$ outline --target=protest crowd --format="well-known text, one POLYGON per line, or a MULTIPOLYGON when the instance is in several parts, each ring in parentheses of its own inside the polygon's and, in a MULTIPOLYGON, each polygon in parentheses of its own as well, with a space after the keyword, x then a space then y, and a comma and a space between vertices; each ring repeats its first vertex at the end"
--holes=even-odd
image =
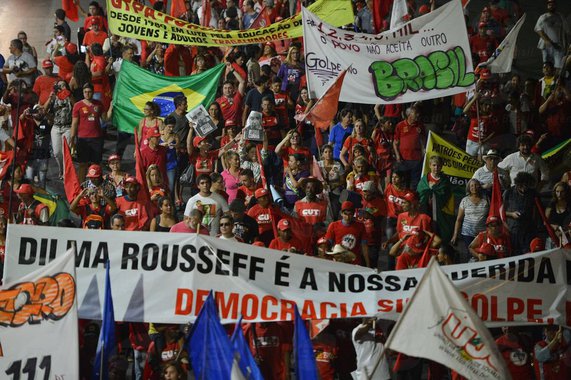
MULTIPOLYGON (((53 34, 44 46, 30 46, 24 29, 10 40, 10 52, 0 52, 0 142, 0 245, 0 281, 8 223, 93 229, 202 234, 236 242, 367 267, 380 272, 425 267, 427 254, 443 265, 494 260, 570 245, 571 238, 571 144, 571 36, 570 17, 557 11, 558 2, 541 0, 544 13, 537 19, 526 18, 536 33, 536 41, 517 41, 542 57, 542 77, 523 76, 515 61, 511 72, 497 73, 486 66, 496 56, 498 47, 526 10, 523 0, 491 0, 466 24, 476 80, 474 89, 444 97, 407 103, 376 104, 334 103, 324 105, 338 111, 325 127, 314 125, 306 114, 325 103, 309 96, 303 38, 227 47, 159 43, 111 34, 103 4, 76 0, 55 11, 53 34), (138 124, 118 126, 117 105, 124 70, 143 70, 158 77, 197 77, 218 67, 215 95, 200 114, 191 110, 197 103, 184 93, 163 94, 141 104, 138 124), (458 182, 445 173, 448 165, 462 166, 462 157, 454 164, 444 151, 426 151, 430 130, 457 147, 479 168, 458 182), (77 36, 66 22, 71 9, 77 9, 81 27, 77 36)), ((362 379, 458 379, 463 378, 439 363, 389 352, 381 355, 383 344, 394 323, 382 320, 331 319, 312 341, 320 379, 362 379)), ((180 379, 192 376, 193 366, 183 345, 189 326, 149 323, 116 323, 118 354, 109 365, 110 379, 180 379)), ((571 375, 571 330, 557 326, 533 325, 490 329, 514 379, 568 379, 571 375)), ((314 1, 276 0, 182 0, 176 18, 222 30, 252 30, 293 16, 314 1)), ((291 379, 293 322, 242 323, 243 332, 264 379, 291 379)), ((390 28, 391 2, 353 0, 354 23, 343 28, 374 35, 390 28)), ((100 326, 98 321, 80 321, 80 378, 90 379, 100 326)), ((431 13, 447 1, 407 0, 404 22, 431 13)), ((147 6, 169 14, 172 1, 143 1, 147 6)))

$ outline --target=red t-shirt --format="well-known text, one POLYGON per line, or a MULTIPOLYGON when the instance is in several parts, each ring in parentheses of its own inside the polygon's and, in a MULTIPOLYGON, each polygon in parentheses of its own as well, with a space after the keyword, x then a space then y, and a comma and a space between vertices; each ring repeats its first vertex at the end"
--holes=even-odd
POLYGON ((295 154, 299 154, 305 157, 306 163, 307 164, 311 163, 312 161, 312 155, 309 149, 305 147, 301 147, 301 145, 299 148, 295 149, 290 146, 286 147, 284 147, 281 151, 280 155, 282 158, 283 162, 283 166, 288 167, 289 155, 295 154))
MULTIPOLYGON (((422 257, 424 252, 421 252, 417 254, 412 254, 409 252, 404 252, 397 257, 396 263, 395 270, 399 270, 408 269, 418 268, 418 265, 422 257)), ((438 249, 434 249, 430 248, 431 255, 438 255, 438 249)))
POLYGON ((376 245, 380 243, 383 231, 381 229, 380 217, 386 216, 387 211, 385 202, 383 198, 375 198, 370 201, 362 200, 362 208, 356 210, 356 219, 365 226, 366 234, 366 239, 369 246, 376 245), (372 215, 372 218, 368 217, 364 217, 368 214, 372 215))
POLYGON ((85 34, 83 41, 83 45, 88 47, 92 45, 94 43, 98 43, 102 46, 108 37, 107 33, 103 31, 95 32, 91 30, 85 34))
POLYGON ((259 364, 259 368, 264 378, 269 379, 282 380, 286 378, 287 369, 285 366, 285 353, 292 350, 291 333, 284 323, 256 323, 254 324, 243 324, 243 329, 244 335, 249 344, 250 349, 254 357, 260 358, 259 364), (255 327, 255 331, 251 330, 255 327))
POLYGON ((103 114, 104 110, 103 104, 97 100, 92 99, 90 102, 92 104, 87 104, 85 100, 81 100, 74 104, 72 115, 73 118, 78 118, 79 122, 77 132, 77 138, 98 138, 102 137, 103 133, 100 122, 101 115, 103 114))
POLYGON ((59 69, 59 76, 63 78, 68 84, 70 80, 73 75, 74 64, 71 63, 66 56, 58 56, 53 58, 55 65, 57 65, 59 69))
POLYGON ((480 246, 484 243, 487 243, 493 246, 496 252, 498 258, 503 258, 511 256, 511 240, 508 234, 502 233, 498 237, 494 237, 490 235, 485 231, 479 233, 475 239, 479 242, 478 246, 480 246))
POLYGON ((362 261, 361 244, 366 242, 365 236, 366 232, 364 225, 356 221, 353 222, 349 225, 344 225, 342 221, 340 220, 331 223, 328 227, 325 237, 334 243, 332 244, 340 244, 354 253, 356 257, 352 264, 361 265, 362 261))
POLYGON ((289 97, 287 94, 279 92, 280 93, 273 93, 275 103, 275 107, 274 108, 276 112, 282 120, 288 120, 288 112, 287 108, 289 97))
POLYGON ((280 130, 279 116, 275 115, 270 115, 262 114, 262 127, 266 132, 269 140, 280 140, 282 137, 280 130))
POLYGON ((327 202, 305 202, 300 200, 295 203, 294 209, 296 214, 303 220, 307 223, 314 225, 314 224, 321 223, 325 220, 327 212, 327 202))
POLYGON ((124 215, 125 221, 125 230, 130 231, 137 231, 145 229, 149 221, 149 216, 146 207, 136 200, 128 200, 125 195, 116 199, 116 203, 118 210, 120 214, 124 215))
POLYGON ((509 371, 513 379, 533 379, 533 371, 531 365, 531 358, 529 354, 525 352, 520 344, 510 339, 505 335, 501 335, 496 341, 499 349, 507 365, 509 371))
POLYGON ((397 232, 400 239, 415 229, 422 230, 432 231, 431 224, 432 220, 428 215, 420 213, 413 217, 409 216, 409 212, 403 212, 398 215, 397 220, 397 232))
POLYGON ((368 138, 364 138, 360 139, 350 136, 346 138, 343 144, 343 148, 347 149, 349 162, 352 163, 353 159, 353 149, 355 145, 359 144, 365 148, 365 157, 368 161, 369 159, 369 152, 370 154, 369 145, 369 140, 368 138))
MULTIPOLYGON (((197 233, 196 229, 189 228, 186 223, 183 221, 178 223, 177 223, 171 227, 170 232, 177 233, 197 233)), ((201 225, 199 229, 198 234, 205 235, 209 235, 209 231, 208 230, 205 226, 201 225)))
POLYGON ((257 186, 252 189, 247 188, 244 184, 238 188, 236 198, 243 199, 245 203, 246 207, 248 207, 249 206, 251 201, 254 196, 255 191, 260 187, 258 186, 257 186))
POLYGON ((315 339, 312 342, 317 368, 321 380, 334 380, 336 371, 335 362, 338 357, 338 348, 335 339, 331 334, 321 333, 325 336, 319 336, 315 339))
POLYGON ((39 104, 44 104, 48 99, 50 95, 53 91, 54 84, 58 81, 63 80, 58 76, 53 76, 41 75, 35 80, 33 88, 33 92, 37 94, 39 98, 39 104))
POLYGON ((164 146, 160 145, 156 146, 155 149, 151 149, 148 144, 142 146, 140 150, 142 165, 145 171, 147 170, 149 166, 153 164, 157 165, 165 183, 167 183, 166 157, 168 149, 164 146))
POLYGON ((194 164, 195 168, 195 177, 201 174, 205 174, 210 175, 214 170, 215 164, 218 158, 218 151, 209 151, 205 157, 196 152, 192 155, 189 161, 194 164))
POLYGON ((484 116, 480 115, 479 121, 480 123, 478 125, 478 120, 475 116, 471 119, 467 138, 472 141, 479 142, 485 139, 493 132, 498 133, 499 129, 498 125, 499 121, 496 115, 490 114, 492 115, 484 116))
POLYGON ((242 118, 243 104, 242 105, 243 98, 240 92, 237 90, 232 98, 228 98, 224 96, 219 97, 216 102, 220 105, 224 120, 234 120, 237 125, 241 126, 242 122, 242 118))
POLYGON ((281 251, 288 251, 293 248, 295 251, 300 252, 306 253, 303 248, 304 246, 302 242, 294 236, 287 242, 286 242, 278 238, 273 239, 270 243, 269 248, 281 251))
POLYGON ((405 189, 399 190, 390 183, 386 186, 385 193, 384 191, 387 210, 387 216, 391 218, 397 218, 398 214, 402 213, 402 205, 404 202, 404 196, 409 190, 405 189))
POLYGON ((409 160, 418 161, 422 159, 422 151, 421 144, 423 144, 421 138, 424 134, 424 127, 422 123, 417 122, 412 125, 409 124, 407 120, 403 120, 396 125, 394 136, 394 140, 399 142, 399 152, 403 160, 409 160))
POLYGON ((256 220, 258 224, 259 228, 259 233, 260 235, 268 231, 273 231, 272 221, 274 216, 278 221, 284 215, 279 209, 274 206, 270 206, 270 208, 262 208, 259 204, 255 204, 247 213, 248 215, 256 220))

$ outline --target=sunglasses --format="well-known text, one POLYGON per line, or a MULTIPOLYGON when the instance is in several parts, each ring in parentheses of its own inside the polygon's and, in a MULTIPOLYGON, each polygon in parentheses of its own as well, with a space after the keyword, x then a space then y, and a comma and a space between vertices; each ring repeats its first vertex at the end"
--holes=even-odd
POLYGON ((220 227, 226 227, 234 225, 231 223, 220 223, 220 227))

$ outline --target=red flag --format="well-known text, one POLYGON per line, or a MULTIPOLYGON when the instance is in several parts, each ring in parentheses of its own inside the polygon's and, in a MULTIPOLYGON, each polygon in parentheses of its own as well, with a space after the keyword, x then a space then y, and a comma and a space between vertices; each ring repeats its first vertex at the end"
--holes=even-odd
POLYGON ((202 0, 202 6, 201 4, 202 14, 201 25, 207 27, 209 26, 211 17, 211 9, 210 0, 202 0))
POLYGON ((303 252, 313 255, 313 225, 310 224, 300 219, 295 218, 291 216, 284 216, 290 222, 293 235, 300 240, 303 245, 301 248, 303 252))
POLYGON ((393 0, 373 0, 373 9, 371 10, 373 15, 374 25, 376 33, 379 33, 382 29, 383 21, 388 15, 392 5, 393 0))
POLYGON ((64 136, 63 143, 63 148, 64 170, 64 188, 67 200, 70 204, 81 192, 81 188, 74 165, 72 159, 70 149, 66 138, 64 136))
POLYGON ((312 165, 312 176, 316 177, 317 179, 323 183, 325 181, 322 174, 320 167, 319 167, 317 159, 316 160, 315 156, 312 156, 313 160, 312 165))
POLYGON ((488 216, 495 216, 500 217, 503 222, 507 221, 506 220, 505 210, 504 210, 500 183, 498 169, 494 169, 493 176, 492 193, 491 202, 488 216))
POLYGON ((185 2, 184 0, 172 0, 170 11, 171 16, 178 17, 179 17, 185 13, 186 13, 186 9, 185 2))
POLYGON ((425 249, 417 267, 419 268, 423 268, 427 267, 429 263, 432 256, 430 250, 434 237, 434 233, 430 238, 425 249))
POLYGON ((265 12, 266 8, 265 5, 260 11, 260 12, 256 18, 252 23, 248 29, 256 29, 268 26, 272 23, 269 16, 266 11, 265 12))
POLYGON ((535 204, 542 220, 543 224, 546 229, 548 234, 552 241, 555 246, 559 246, 559 239, 555 233, 554 229, 553 228, 547 219, 543 207, 539 198, 535 196, 535 204))
POLYGON ((0 180, 2 180, 9 171, 14 157, 14 150, 4 152, 0 152, 0 180))
POLYGON ((310 338, 313 339, 330 324, 330 320, 328 319, 319 319, 315 320, 310 320, 310 338))
POLYGON ((62 0, 62 8, 65 12, 66 13, 66 17, 72 21, 75 22, 79 21, 78 11, 78 7, 74 2, 74 0, 62 0))
POLYGON ((315 128, 316 140, 318 146, 322 146, 322 139, 320 131, 324 131, 328 129, 337 112, 340 93, 347 70, 343 70, 339 75, 333 84, 327 89, 323 95, 306 114, 300 114, 295 116, 295 119, 300 122, 306 119, 312 122, 315 128))

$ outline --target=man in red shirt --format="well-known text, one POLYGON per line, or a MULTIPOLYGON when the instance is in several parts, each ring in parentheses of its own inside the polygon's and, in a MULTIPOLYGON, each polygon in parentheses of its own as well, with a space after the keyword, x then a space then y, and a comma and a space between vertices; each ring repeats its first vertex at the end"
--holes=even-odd
POLYGON ((278 233, 278 237, 273 239, 270 244, 268 248, 272 249, 294 253, 299 253, 306 254, 308 253, 302 251, 304 246, 300 240, 293 236, 291 227, 291 223, 286 219, 281 219, 278 223, 277 227, 278 233))
POLYGON ((246 340, 263 376, 266 379, 283 380, 291 378, 288 373, 290 362, 289 358, 292 348, 291 336, 293 335, 290 327, 291 323, 283 322, 261 323, 251 323, 243 324, 243 332, 246 340))
POLYGON ((91 30, 86 33, 83 39, 83 46, 85 46, 90 55, 91 54, 90 49, 91 45, 95 43, 99 43, 102 47, 108 37, 107 33, 101 30, 101 20, 98 18, 93 18, 91 22, 91 30))
POLYGON ((240 85, 237 91, 233 82, 231 81, 225 81, 223 85, 223 95, 215 101, 220 105, 224 119, 225 120, 234 120, 240 123, 242 114, 243 106, 243 100, 244 90, 242 85, 240 85))
POLYGON ((424 146, 426 138, 424 125, 419 121, 420 115, 417 107, 410 107, 408 117, 396 125, 394 136, 393 145, 396 159, 400 169, 410 174, 410 187, 415 189, 421 177, 422 161, 424 154, 424 146))
POLYGON ((260 187, 255 184, 254 175, 251 169, 242 169, 239 177, 241 185, 238 189, 237 198, 243 199, 245 204, 246 208, 249 208, 255 204, 255 199, 254 192, 260 187))
POLYGON ((328 227, 325 237, 330 241, 331 245, 340 244, 355 254, 355 260, 352 264, 361 265, 364 263, 367 267, 370 267, 365 227, 360 223, 354 220, 355 207, 352 202, 346 201, 342 203, 341 209, 342 219, 331 223, 328 227))
POLYGON ((177 223, 171 227, 170 232, 177 233, 196 233, 209 236, 209 232, 207 228, 201 224, 203 217, 203 212, 199 209, 196 208, 191 210, 189 216, 184 216, 183 221, 177 223))
POLYGON ((58 81, 62 80, 57 74, 53 74, 53 64, 51 60, 47 59, 42 62, 42 67, 44 71, 44 75, 39 76, 34 83, 33 92, 39 97, 38 104, 45 108, 48 102, 50 96, 54 91, 54 86, 58 81))
POLYGON ((144 231, 149 229, 150 219, 146 206, 138 197, 140 185, 135 177, 130 176, 125 179, 125 185, 126 195, 123 196, 116 199, 117 212, 125 216, 125 230, 130 231, 144 231))
POLYGON ((395 243, 398 239, 403 238, 407 235, 411 234, 412 231, 417 230, 432 231, 432 226, 431 228, 432 220, 428 215, 420 213, 418 209, 418 198, 414 192, 410 191, 404 195, 403 212, 398 215, 397 220, 396 233, 388 241, 395 243))
POLYGON ((94 89, 90 83, 83 85, 83 91, 84 99, 75 103, 72 113, 72 123, 70 133, 70 149, 77 151, 77 161, 79 162, 78 177, 80 183, 84 182, 87 169, 90 164, 100 164, 102 159, 104 137, 104 133, 100 121, 102 119, 106 120, 110 118, 112 107, 106 112, 103 105, 100 101, 93 99, 94 89))
POLYGON ((381 238, 383 234, 385 225, 385 219, 387 215, 387 210, 385 202, 382 196, 378 193, 376 184, 372 181, 364 182, 362 190, 362 207, 356 211, 356 220, 360 222, 365 226, 366 234, 366 238, 368 245, 368 250, 373 268, 380 268, 380 260, 379 251, 381 242, 381 238))
POLYGON ((474 64, 485 62, 488 60, 495 50, 498 45, 496 39, 486 34, 487 26, 486 22, 479 22, 478 33, 469 39, 474 64))
POLYGON ((298 183, 298 187, 304 190, 306 196, 302 199, 295 202, 294 211, 296 215, 306 222, 313 225, 323 224, 327 216, 327 202, 318 199, 316 194, 321 194, 323 191, 323 187, 321 183, 317 178, 310 176, 311 177, 302 178, 298 183))
POLYGON ((265 246, 268 246, 274 237, 274 228, 273 223, 275 223, 276 219, 280 219, 284 217, 284 215, 280 209, 271 203, 269 191, 263 187, 255 191, 255 196, 258 203, 251 208, 246 214, 255 219, 259 227, 259 235, 258 239, 263 242, 265 246))
POLYGON ((154 164, 158 166, 160 172, 164 180, 168 178, 167 176, 166 163, 167 148, 159 144, 159 140, 161 135, 158 128, 149 129, 146 137, 148 142, 148 144, 142 146, 140 150, 142 162, 141 163, 145 172, 150 165, 154 164))

